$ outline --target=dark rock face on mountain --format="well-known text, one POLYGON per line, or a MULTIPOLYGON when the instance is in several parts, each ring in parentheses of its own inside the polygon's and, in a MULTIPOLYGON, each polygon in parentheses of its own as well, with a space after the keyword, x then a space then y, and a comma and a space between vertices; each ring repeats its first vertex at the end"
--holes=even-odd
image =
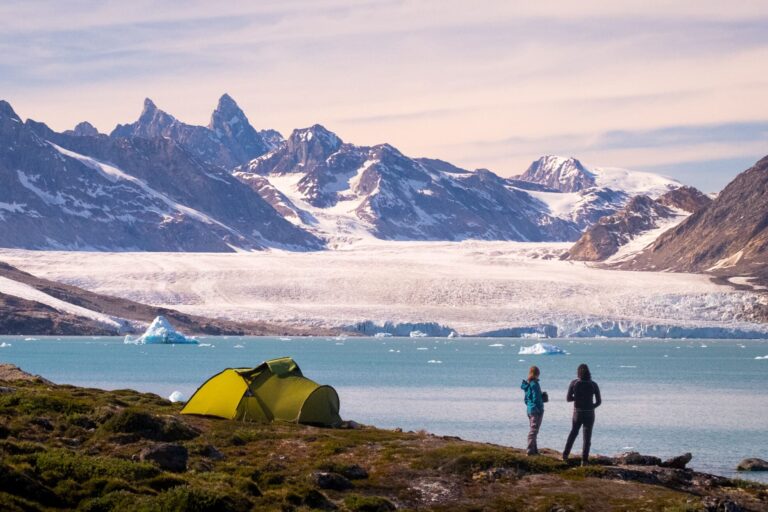
POLYGON ((486 170, 471 172, 438 160, 409 158, 388 144, 366 147, 344 143, 339 137, 321 126, 316 125, 306 129, 295 130, 284 144, 274 151, 235 170, 235 176, 249 183, 280 211, 290 210, 295 219, 309 219, 309 226, 321 224, 316 219, 333 208, 335 213, 379 238, 397 240, 455 240, 472 239, 533 241, 552 240, 573 240, 580 234, 574 224, 547 215, 545 206, 525 192, 508 187, 505 180, 486 170), (293 176, 290 190, 282 190, 279 194, 266 183, 275 184, 293 176))
POLYGON ((656 200, 661 204, 668 207, 680 209, 691 213, 695 212, 711 203, 712 199, 694 187, 684 186, 673 190, 669 191, 656 200))
POLYGON ((119 125, 111 132, 111 137, 123 137, 128 138, 139 137, 151 139, 161 137, 169 138, 190 152, 205 163, 229 170, 265 153, 276 144, 280 134, 271 130, 261 134, 251 126, 246 116, 229 95, 224 94, 219 101, 218 105, 213 113, 208 127, 190 125, 182 122, 160 109, 149 98, 145 100, 143 110, 138 120, 132 124, 119 125))
POLYGON ((583 261, 601 261, 616 253, 620 247, 642 232, 655 228, 659 219, 673 218, 675 214, 672 210, 647 196, 635 196, 624 209, 615 214, 601 218, 597 223, 587 230, 568 252, 564 255, 563 259, 583 261))
POLYGON ((708 205, 695 212, 683 223, 660 236, 652 245, 622 267, 631 269, 690 271, 710 271, 720 274, 734 276, 755 276, 764 280, 768 277, 768 157, 764 157, 751 168, 740 174, 708 205))
POLYGON ((101 135, 98 131, 93 125, 86 121, 84 121, 76 125, 74 129, 65 131, 64 134, 69 135, 80 136, 84 136, 95 137, 101 135))
POLYGON ((234 248, 255 249, 272 246, 306 250, 322 247, 320 240, 285 220, 257 194, 227 173, 203 163, 174 141, 164 138, 113 138, 98 136, 57 134, 42 124, 31 121, 23 123, 6 102, 0 102, 0 176, 4 185, 0 191, 0 246, 41 249, 147 250, 152 251, 230 251, 234 248))
POLYGON ((533 162, 525 172, 517 178, 518 180, 538 184, 560 192, 577 192, 595 186, 595 177, 579 160, 572 158, 565 158, 550 155, 542 157, 538 160, 533 162))

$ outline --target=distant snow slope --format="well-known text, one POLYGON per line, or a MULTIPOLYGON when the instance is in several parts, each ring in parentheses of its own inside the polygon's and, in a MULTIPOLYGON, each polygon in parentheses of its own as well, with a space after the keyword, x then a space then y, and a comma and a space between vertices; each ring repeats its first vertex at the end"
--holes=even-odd
POLYGON ((524 327, 555 326, 559 335, 709 336, 768 335, 768 326, 750 323, 750 314, 766 301, 757 294, 714 284, 704 275, 606 270, 556 259, 570 244, 497 242, 402 242, 366 241, 343 250, 308 253, 275 252, 230 254, 37 252, 13 250, 0 250, 0 258, 28 272, 95 291, 197 314, 239 320, 265 320, 311 326, 343 326, 365 321, 405 323, 436 322, 465 335, 524 327))
POLYGON ((61 312, 91 319, 108 326, 113 327, 119 332, 125 326, 125 321, 79 306, 64 301, 47 294, 27 284, 12 280, 5 277, 0 277, 0 293, 13 296, 47 305, 61 312))

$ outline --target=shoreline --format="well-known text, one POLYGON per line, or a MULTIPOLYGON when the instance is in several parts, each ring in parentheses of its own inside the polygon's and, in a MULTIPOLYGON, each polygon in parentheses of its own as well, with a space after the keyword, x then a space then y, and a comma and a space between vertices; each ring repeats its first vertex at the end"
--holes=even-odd
POLYGON ((634 508, 634 504, 661 508, 689 506, 686 510, 720 510, 724 506, 741 506, 743 510, 768 510, 768 485, 725 478, 685 469, 680 460, 659 467, 659 460, 638 454, 614 460, 596 457, 587 468, 570 466, 557 459, 559 452, 544 449, 541 456, 527 458, 520 449, 419 432, 406 432, 370 427, 327 429, 289 424, 256 424, 177 414, 181 407, 155 395, 127 390, 107 391, 56 384, 3 364, 0 368, 0 448, 5 454, 0 471, 26 484, 10 488, 0 478, 0 503, 12 510, 22 503, 60 508, 83 506, 109 510, 134 506, 158 506, 167 510, 182 495, 186 507, 198 501, 218 504, 206 510, 258 510, 319 508, 355 511, 408 509, 501 510, 513 505, 522 510, 541 510, 542 503, 577 511, 589 502, 591 511, 634 508))

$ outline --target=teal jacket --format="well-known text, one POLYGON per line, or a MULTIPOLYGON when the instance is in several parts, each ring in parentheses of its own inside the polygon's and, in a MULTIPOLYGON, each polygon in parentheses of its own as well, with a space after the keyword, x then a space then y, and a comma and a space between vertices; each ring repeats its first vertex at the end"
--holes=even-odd
POLYGON ((534 379, 530 383, 526 380, 522 380, 521 388, 525 393, 525 397, 524 399, 527 406, 527 411, 528 415, 537 414, 543 414, 544 410, 544 405, 542 397, 542 392, 538 380, 534 379))

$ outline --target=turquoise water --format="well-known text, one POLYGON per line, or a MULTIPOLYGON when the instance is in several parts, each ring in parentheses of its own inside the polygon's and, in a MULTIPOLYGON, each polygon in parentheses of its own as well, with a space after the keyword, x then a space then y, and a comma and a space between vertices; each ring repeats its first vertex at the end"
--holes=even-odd
MULTIPOLYGON (((613 454, 630 449, 664 457, 692 451, 694 468, 733 477, 736 464, 744 457, 768 458, 768 359, 754 359, 768 355, 768 340, 612 340, 600 339, 556 340, 570 354, 561 356, 518 356, 519 347, 536 342, 517 339, 441 339, 305 338, 299 339, 220 337, 200 338, 201 346, 124 345, 121 338, 32 338, 0 336, 0 361, 10 362, 57 382, 110 389, 131 388, 167 396, 177 390, 188 396, 209 376, 226 367, 253 366, 266 359, 288 355, 294 357, 309 378, 335 386, 340 394, 343 418, 387 428, 397 427, 521 447, 525 445, 527 422, 519 384, 532 363, 542 368, 542 388, 550 394, 538 445, 561 450, 569 429, 571 406, 565 402, 565 392, 578 364, 587 362, 602 390, 604 404, 598 409, 593 441, 593 453, 613 454)), ((738 475, 768 481, 767 474, 738 475)))

